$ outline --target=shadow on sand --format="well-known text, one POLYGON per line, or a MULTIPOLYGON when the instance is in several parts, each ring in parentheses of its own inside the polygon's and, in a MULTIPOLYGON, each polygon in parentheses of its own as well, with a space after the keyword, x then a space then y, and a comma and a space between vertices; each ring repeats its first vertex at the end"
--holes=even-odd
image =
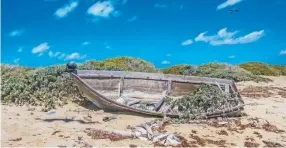
POLYGON ((67 123, 72 122, 78 122, 82 124, 92 124, 99 123, 100 125, 100 122, 96 121, 87 122, 83 120, 78 120, 63 118, 59 118, 45 119, 36 118, 36 120, 40 120, 46 122, 62 121, 63 121, 67 123))

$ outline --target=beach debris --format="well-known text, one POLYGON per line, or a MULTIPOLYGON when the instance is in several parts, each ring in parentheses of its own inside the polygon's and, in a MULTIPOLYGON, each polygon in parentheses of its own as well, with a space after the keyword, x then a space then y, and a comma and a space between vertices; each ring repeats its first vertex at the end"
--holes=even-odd
POLYGON ((55 110, 51 110, 46 113, 49 115, 51 115, 56 113, 56 111, 55 110))
POLYGON ((283 147, 285 146, 281 144, 276 142, 266 141, 265 140, 261 141, 265 144, 265 147, 283 147))
POLYGON ((64 136, 64 138, 71 138, 69 137, 71 136, 68 135, 64 136))
POLYGON ((17 137, 19 138, 13 138, 8 140, 11 141, 15 141, 15 142, 23 140, 22 139, 22 137, 17 137))
POLYGON ((244 147, 259 147, 260 144, 252 142, 246 141, 244 143, 244 147))
POLYGON ((83 119, 89 122, 92 122, 92 119, 90 117, 84 116, 83 119))
POLYGON ((112 141, 117 141, 125 139, 129 139, 133 137, 129 135, 129 134, 117 132, 111 132, 95 129, 86 129, 85 131, 88 135, 92 137, 92 139, 110 139, 112 141), (129 136, 126 136, 127 135, 129 136))
POLYGON ((262 127, 263 129, 270 132, 281 133, 286 132, 283 130, 278 129, 275 125, 271 125, 270 123, 265 123, 267 124, 263 124, 262 127))
POLYGON ((93 146, 87 143, 85 143, 84 142, 83 147, 93 147, 93 146))
POLYGON ((196 139, 196 143, 201 146, 205 146, 206 144, 206 140, 202 138, 200 138, 200 137, 196 135, 190 134, 190 138, 194 139, 195 141, 196 139))
POLYGON ((116 119, 118 118, 115 116, 105 116, 103 119, 104 123, 105 122, 116 119))
POLYGON ((252 133, 258 136, 257 137, 261 139, 262 138, 264 137, 259 133, 255 131, 255 132, 252 133))
POLYGON ((228 136, 228 133, 224 130, 220 130, 220 131, 216 133, 219 135, 223 135, 228 136))
POLYGON ((27 111, 35 111, 37 109, 35 108, 28 108, 27 111))
POLYGON ((132 125, 127 125, 126 129, 133 130, 135 130, 135 127, 131 126, 132 125))
POLYGON ((132 148, 136 148, 137 146, 138 145, 130 144, 129 147, 132 148))
POLYGON ((86 132, 88 136, 90 136, 94 139, 109 139, 112 141, 116 141, 126 139, 137 138, 141 140, 148 141, 152 141, 154 144, 166 146, 176 146, 182 144, 180 139, 177 135, 164 132, 159 132, 156 127, 161 127, 163 126, 161 124, 167 125, 164 122, 160 123, 156 123, 155 121, 149 121, 151 122, 146 122, 138 125, 131 131, 104 131, 96 129, 92 129, 88 128, 84 131, 86 132))
POLYGON ((53 132, 52 135, 54 135, 62 131, 58 130, 57 130, 53 132))

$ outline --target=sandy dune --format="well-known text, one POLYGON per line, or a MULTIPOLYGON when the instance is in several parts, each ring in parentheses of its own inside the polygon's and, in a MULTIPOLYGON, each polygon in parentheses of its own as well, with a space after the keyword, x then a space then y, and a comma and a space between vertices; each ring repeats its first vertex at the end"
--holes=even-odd
MULTIPOLYGON (((55 110, 55 114, 49 114, 46 112, 41 112, 39 108, 35 108, 26 106, 18 107, 16 106, 2 105, 2 122, 1 145, 5 147, 16 147, 14 146, 29 147, 33 146, 42 147, 68 147, 75 146, 79 147, 88 146, 118 146, 122 146, 127 147, 131 145, 142 146, 147 147, 154 146, 153 142, 136 139, 128 139, 117 141, 112 141, 108 139, 92 139, 83 131, 87 128, 92 128, 106 130, 126 130, 127 125, 135 126, 145 121, 149 121, 153 119, 144 117, 120 114, 116 114, 106 113, 102 111, 92 111, 74 104, 70 104, 55 110), (107 122, 102 121, 103 116, 114 115, 118 118, 107 122), (89 122, 86 118, 89 114, 92 118, 89 122)), ((217 143, 223 143, 222 145, 227 147, 234 146, 239 147, 252 145, 261 147, 266 145, 265 141, 275 142, 277 146, 286 146, 286 133, 281 130, 286 131, 286 98, 282 94, 286 92, 286 76, 283 77, 269 77, 275 81, 268 83, 243 82, 237 83, 238 89, 244 94, 248 95, 243 97, 246 103, 250 103, 245 108, 246 116, 239 119, 242 124, 248 124, 250 119, 257 117, 263 122, 267 120, 271 125, 275 125, 281 132, 274 132, 268 131, 262 128, 249 127, 236 131, 231 131, 226 126, 220 127, 216 127, 205 124, 198 125, 192 124, 181 124, 179 125, 171 124, 166 127, 167 132, 176 133, 186 138, 188 142, 193 143, 197 146, 215 146, 213 147, 222 146, 217 143), (255 87, 262 87, 271 91, 271 95, 267 99, 247 90, 250 86, 255 87), (204 142, 200 143, 197 137, 204 142), (270 89, 277 86, 278 89, 270 89)), ((227 121, 220 121, 218 125, 224 125, 227 121)))

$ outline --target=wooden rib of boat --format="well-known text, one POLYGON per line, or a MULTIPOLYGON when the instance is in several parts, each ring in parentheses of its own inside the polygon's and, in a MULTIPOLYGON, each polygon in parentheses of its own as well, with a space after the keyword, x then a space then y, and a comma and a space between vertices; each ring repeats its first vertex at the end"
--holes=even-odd
MULTIPOLYGON (((135 98, 141 101, 153 102, 157 103, 162 103, 162 98, 161 94, 165 91, 168 96, 175 98, 179 98, 184 95, 195 89, 196 85, 203 83, 215 85, 219 85, 222 90, 227 93, 238 92, 234 81, 230 80, 211 78, 191 76, 174 75, 149 73, 135 72, 115 71, 107 71, 85 70, 74 70, 71 74, 71 78, 76 84, 82 94, 96 105, 106 111, 117 112, 128 112, 135 113, 143 115, 147 115, 161 117, 165 115, 171 117, 178 117, 178 115, 169 113, 167 111, 143 110, 120 103, 115 100, 120 97, 135 98)), ((222 112, 226 114, 231 113, 238 111, 243 108, 243 102, 240 96, 241 105, 231 109, 212 113, 204 115, 211 117, 219 116, 222 112)))

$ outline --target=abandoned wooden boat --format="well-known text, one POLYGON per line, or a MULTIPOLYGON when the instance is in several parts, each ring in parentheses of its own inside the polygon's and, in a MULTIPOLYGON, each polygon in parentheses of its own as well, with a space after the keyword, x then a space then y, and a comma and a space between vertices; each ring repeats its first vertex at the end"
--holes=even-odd
MULTIPOLYGON (((106 111, 117 112, 129 112, 144 115, 156 116, 161 117, 165 116, 174 117, 178 117, 178 114, 169 113, 170 106, 164 104, 165 98, 166 95, 174 98, 179 98, 184 95, 195 89, 195 86, 203 83, 217 85, 226 93, 238 92, 234 81, 230 80, 220 79, 201 77, 177 75, 161 74, 137 72, 113 71, 82 70, 76 70, 74 66, 69 66, 72 80, 74 81, 82 94, 84 96, 96 105, 106 111), (153 104, 153 108, 148 110, 140 109, 131 105, 136 103, 143 102, 153 104)), ((241 104, 234 108, 227 110, 206 114, 206 116, 211 117, 220 116, 222 113, 226 114, 235 112, 243 109, 243 101, 238 94, 241 104)))

